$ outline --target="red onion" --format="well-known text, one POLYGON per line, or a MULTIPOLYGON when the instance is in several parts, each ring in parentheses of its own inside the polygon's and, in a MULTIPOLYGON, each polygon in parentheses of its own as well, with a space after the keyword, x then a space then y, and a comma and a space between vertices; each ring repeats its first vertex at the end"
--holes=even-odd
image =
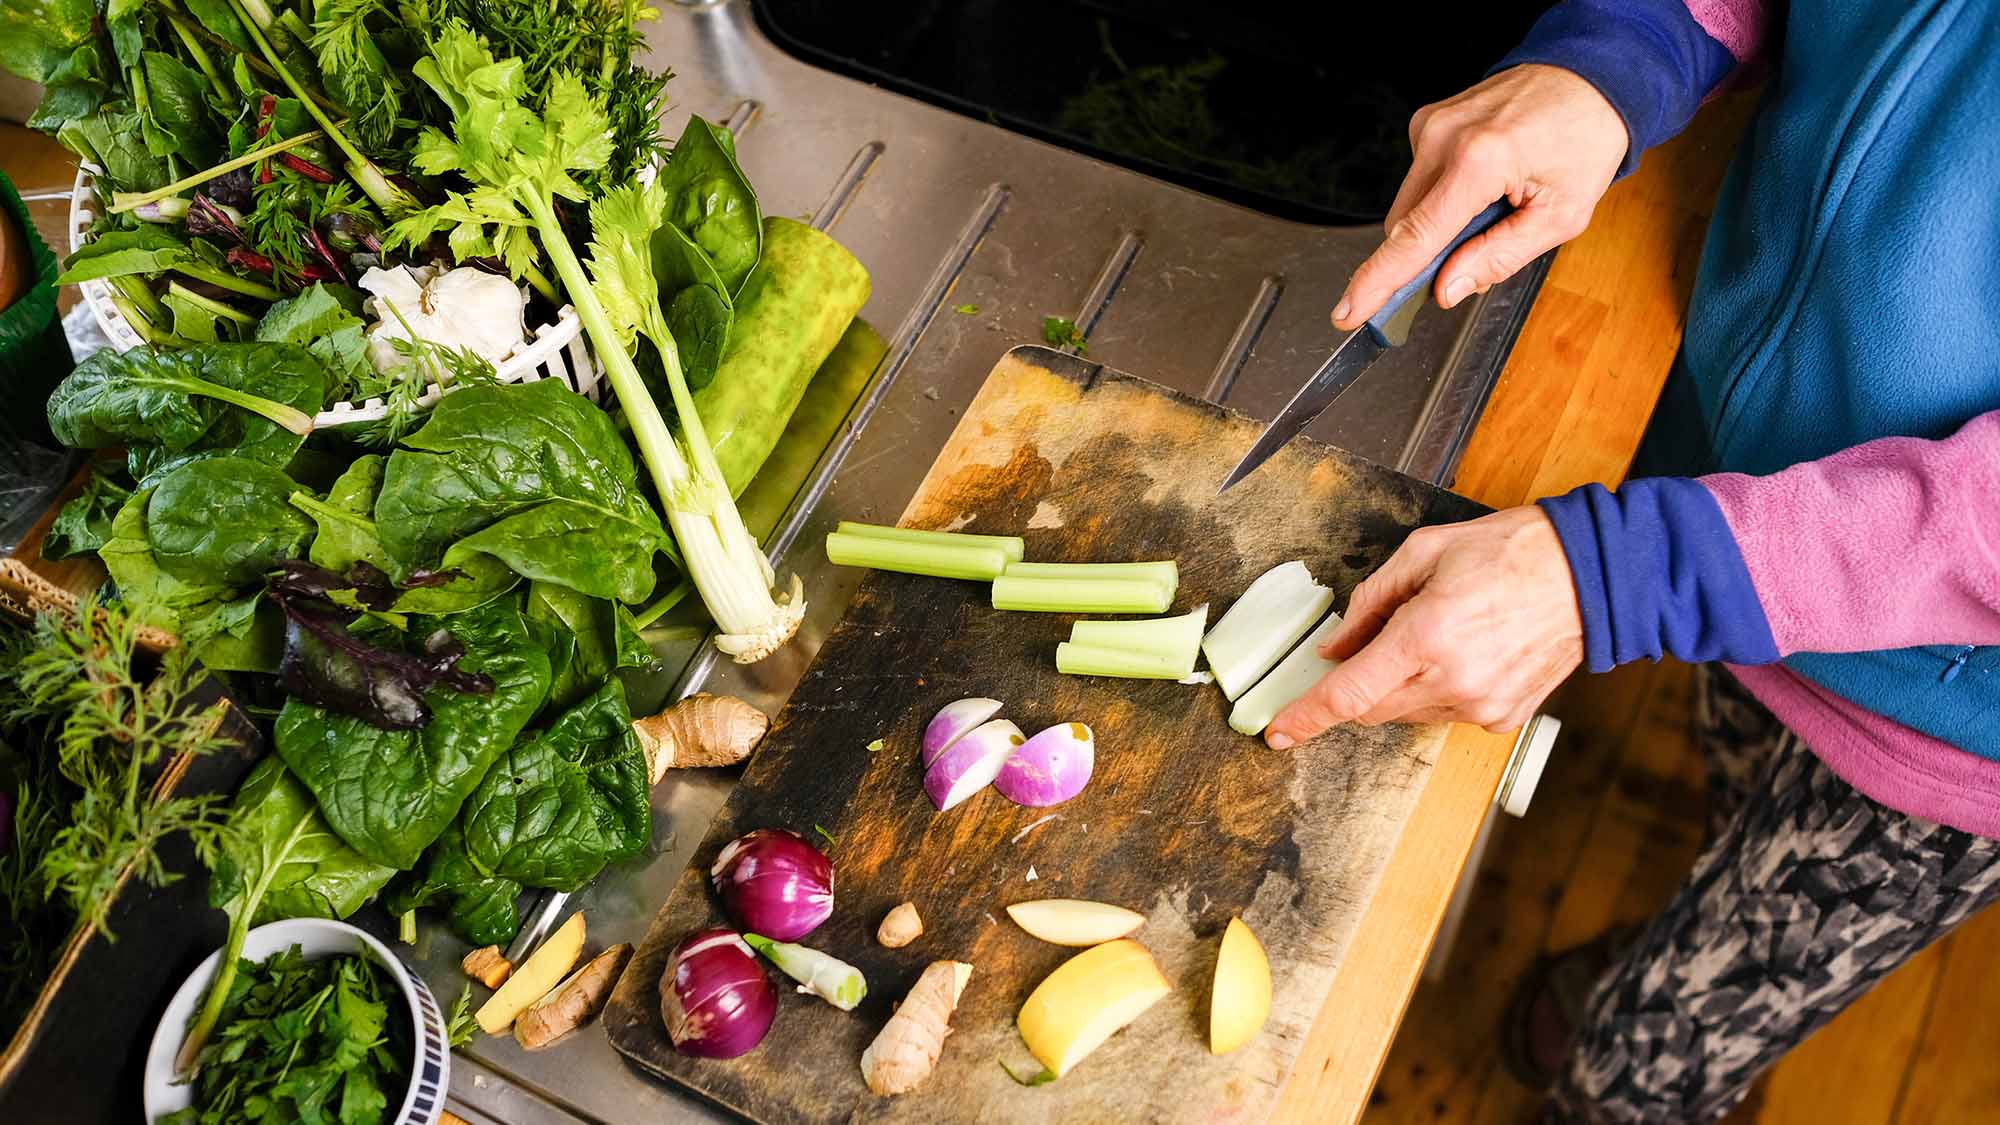
POLYGON ((730 918, 743 929, 780 941, 794 941, 807 935, 830 916, 833 910, 833 871, 829 859, 802 836, 789 830, 768 828, 754 830, 729 843, 720 852, 711 870, 712 881, 730 918))
POLYGON ((742 1055, 759 1044, 774 1020, 778 996, 748 945, 735 932, 722 929, 708 929, 686 937, 671 953, 660 984, 663 1021, 677 1052, 688 1056, 726 1059, 742 1055))

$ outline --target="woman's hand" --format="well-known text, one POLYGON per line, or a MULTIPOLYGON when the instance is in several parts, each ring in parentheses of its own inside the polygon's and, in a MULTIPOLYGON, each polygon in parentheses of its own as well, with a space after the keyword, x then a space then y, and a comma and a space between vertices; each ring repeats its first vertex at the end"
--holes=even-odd
POLYGON ((1629 141, 1622 119, 1597 89, 1569 70, 1536 63, 1508 68, 1451 99, 1423 107, 1412 118, 1409 132, 1415 160, 1386 219, 1387 241, 1356 270, 1332 314, 1336 327, 1349 331, 1379 311, 1391 294, 1414 277, 1481 210, 1504 195, 1517 207, 1515 213, 1460 247, 1437 274, 1437 303, 1445 309, 1508 278, 1544 252, 1581 233, 1624 158, 1629 141))
POLYGON ((1568 562, 1553 525, 1538 507, 1508 509, 1470 522, 1421 528, 1413 532, 1385 564, 1353 590, 1342 627, 1321 646, 1321 655, 1345 661, 1276 717, 1265 732, 1267 743, 1283 750, 1337 723, 1465 721, 1499 732, 1520 726, 1583 657, 1581 623, 1568 562))

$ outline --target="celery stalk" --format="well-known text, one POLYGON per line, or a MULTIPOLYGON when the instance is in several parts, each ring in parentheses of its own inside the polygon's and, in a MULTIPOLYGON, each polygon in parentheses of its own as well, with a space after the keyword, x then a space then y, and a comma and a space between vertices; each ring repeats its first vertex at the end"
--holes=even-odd
POLYGON ((1046 612, 1095 613, 1160 613, 1168 608, 1171 598, 1166 589, 1154 581, 1142 579, 1076 579, 1010 576, 1004 574, 993 580, 992 604, 995 609, 1046 612))
POLYGON ((1284 707, 1302 696, 1328 672, 1339 665, 1339 661, 1325 659, 1318 654, 1318 646, 1337 631, 1343 620, 1337 612, 1331 614, 1253 687, 1236 700, 1228 721, 1232 728, 1242 734, 1253 736, 1260 734, 1284 707))
POLYGON ((1178 565, 1172 560, 1160 561, 1109 563, 1056 563, 1011 561, 1004 573, 1009 576, 1055 578, 1074 580, 1099 579, 1124 579, 1153 581, 1164 588, 1170 602, 1178 589, 1178 565))
POLYGON ((1266 571, 1252 583, 1203 639, 1202 649, 1227 698, 1234 700, 1266 673, 1312 626, 1332 605, 1333 592, 1315 581, 1303 562, 1295 559, 1266 571))
POLYGON ((1183 660, 1180 654, 1164 651, 1147 651, 1076 644, 1072 642, 1062 642, 1057 645, 1056 660, 1058 672, 1071 675, 1086 675, 1128 678, 1177 680, 1190 673, 1189 662, 1183 660))
POLYGON ((1180 675, 1192 673, 1206 623, 1207 608, 1205 604, 1188 613, 1174 617, 1126 621, 1079 620, 1072 625, 1069 642, 1087 647, 1118 648, 1139 651, 1185 654, 1185 668, 1180 675))
POLYGON ((881 538, 844 532, 833 532, 826 537, 826 550, 829 561, 837 565, 856 566, 936 577, 989 581, 999 576, 1006 563, 1005 554, 998 548, 976 545, 955 545, 881 538))
POLYGON ((1024 542, 1021 537, 976 534, 891 527, 841 520, 836 529, 838 533, 906 543, 954 547, 986 547, 1000 550, 1009 564, 1019 563, 1024 554, 1024 542))

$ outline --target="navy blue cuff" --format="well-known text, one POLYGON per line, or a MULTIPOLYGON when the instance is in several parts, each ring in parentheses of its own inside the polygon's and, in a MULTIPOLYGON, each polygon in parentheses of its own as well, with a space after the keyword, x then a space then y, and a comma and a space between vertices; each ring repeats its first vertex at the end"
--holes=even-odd
POLYGON ((1592 672, 1604 672, 1619 664, 1670 654, 1687 662, 1718 660, 1741 664, 1771 663, 1779 658, 1775 642, 1740 550, 1713 495, 1698 482, 1680 477, 1633 480, 1614 493, 1594 483, 1538 502, 1557 530, 1573 574, 1583 626, 1586 662, 1592 672))
POLYGON ((1539 18, 1521 44, 1502 59, 1490 73, 1521 64, 1540 63, 1568 69, 1592 84, 1611 104, 1626 125, 1630 144, 1618 174, 1621 178, 1636 169, 1641 153, 1684 129, 1704 98, 1729 76, 1737 62, 1728 50, 1697 23, 1682 0, 1563 0, 1539 18))

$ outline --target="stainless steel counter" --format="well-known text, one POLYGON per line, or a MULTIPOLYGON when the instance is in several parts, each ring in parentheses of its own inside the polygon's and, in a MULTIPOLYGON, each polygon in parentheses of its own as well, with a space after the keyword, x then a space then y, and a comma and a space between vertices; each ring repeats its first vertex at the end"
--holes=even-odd
MULTIPOLYGON (((893 523, 987 371, 1010 346, 1038 341, 1044 315, 1070 316, 1087 335, 1089 358, 1267 418, 1338 340, 1326 316, 1346 277, 1380 239, 1375 228, 1314 228, 1261 215, 808 66, 780 52, 757 30, 745 0, 665 5, 648 35, 653 65, 674 68, 666 133, 677 136, 689 111, 726 122, 739 133, 739 156, 768 213, 808 218, 833 233, 870 267, 875 289, 863 316, 890 339, 888 356, 772 545, 780 567, 802 574, 811 607, 797 640, 782 653, 749 668, 719 662, 687 645, 665 652, 655 688, 662 698, 698 689, 738 694, 775 715, 853 592, 859 573, 829 567, 815 545, 840 517, 893 523)), ((1408 345, 1383 360, 1308 432, 1424 478, 1446 482, 1541 277, 1539 268, 1459 310, 1420 315, 1408 345)), ((549 1051, 524 1054, 508 1039, 483 1038, 458 1056, 451 1078, 454 1109, 478 1122, 726 1120, 722 1114, 624 1064, 594 1025, 549 1051)), ((654 792, 655 836, 651 852, 609 871, 560 909, 586 909, 594 944, 638 940, 728 792, 728 779, 693 770, 672 775, 654 792)), ((459 994, 462 945, 439 924, 425 924, 414 953, 441 998, 459 994)), ((530 916, 530 935, 559 912, 530 916)))

